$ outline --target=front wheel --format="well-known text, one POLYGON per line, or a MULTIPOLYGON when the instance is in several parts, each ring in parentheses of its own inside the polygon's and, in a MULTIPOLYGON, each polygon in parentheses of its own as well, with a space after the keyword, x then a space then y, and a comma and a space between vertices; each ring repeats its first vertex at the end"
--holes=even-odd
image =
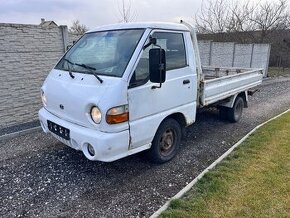
POLYGON ((152 142, 152 146, 148 152, 148 156, 151 161, 157 163, 164 163, 172 159, 177 154, 179 147, 179 146, 181 139, 181 129, 180 125, 176 120, 172 119, 166 119, 166 120, 162 122, 157 131, 152 142))

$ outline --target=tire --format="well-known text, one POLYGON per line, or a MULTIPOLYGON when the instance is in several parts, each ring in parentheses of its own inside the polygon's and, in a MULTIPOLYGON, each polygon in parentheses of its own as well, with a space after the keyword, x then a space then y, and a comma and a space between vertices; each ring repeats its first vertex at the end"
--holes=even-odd
POLYGON ((237 97, 234 104, 233 108, 229 108, 228 113, 228 119, 229 121, 235 123, 233 122, 237 122, 241 119, 243 111, 244 105, 244 101, 241 97, 237 97))
POLYGON ((181 137, 182 133, 180 124, 175 120, 173 119, 167 119, 162 122, 157 131, 152 142, 152 145, 147 154, 147 156, 149 160, 155 163, 164 163, 174 158, 176 155, 178 151, 181 139, 181 137))

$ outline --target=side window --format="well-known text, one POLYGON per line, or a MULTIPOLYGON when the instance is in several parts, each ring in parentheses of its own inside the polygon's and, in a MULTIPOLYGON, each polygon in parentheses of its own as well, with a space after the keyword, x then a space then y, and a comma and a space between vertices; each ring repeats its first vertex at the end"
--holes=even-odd
MULTIPOLYGON (((157 44, 161 46, 165 50, 166 56, 166 67, 167 71, 169 70, 181 68, 187 66, 186 60, 185 43, 184 45, 183 33, 155 32, 152 36, 157 39, 157 44)), ((155 48, 155 46, 148 46, 143 52, 138 64, 132 77, 130 83, 129 87, 134 87, 142 85, 146 83, 149 79, 149 51, 151 48, 155 48)))
POLYGON ((181 68, 187 66, 186 60, 186 56, 185 47, 183 36, 181 33, 174 33, 154 32, 153 37, 157 38, 157 44, 158 44, 165 50, 166 54, 166 69, 169 70, 181 68))

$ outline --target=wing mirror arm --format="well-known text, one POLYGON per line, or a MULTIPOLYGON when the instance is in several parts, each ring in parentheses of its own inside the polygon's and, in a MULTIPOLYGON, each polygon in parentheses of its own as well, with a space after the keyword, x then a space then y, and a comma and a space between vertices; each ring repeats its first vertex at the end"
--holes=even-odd
MULTIPOLYGON (((152 37, 153 36, 149 36, 149 42, 145 45, 143 46, 143 50, 144 50, 150 46, 150 45, 154 45, 157 46, 156 43, 157 43, 157 39, 152 37)), ((158 47, 160 47, 159 45, 158 47)))

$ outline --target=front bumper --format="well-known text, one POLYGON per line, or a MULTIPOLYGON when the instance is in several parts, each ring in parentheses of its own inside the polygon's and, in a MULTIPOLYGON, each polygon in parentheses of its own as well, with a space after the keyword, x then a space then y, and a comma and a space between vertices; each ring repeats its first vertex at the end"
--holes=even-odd
POLYGON ((116 133, 106 133, 84 127, 78 125, 64 120, 48 112, 45 108, 41 108, 39 112, 39 118, 42 128, 45 133, 50 133, 56 138, 63 143, 77 150, 81 150, 88 159, 93 160, 97 160, 106 162, 110 162, 124 157, 128 155, 129 141, 129 130, 124 131, 116 133), (70 140, 66 140, 56 135, 49 131, 47 124, 47 119, 66 128, 70 130, 70 140), (95 154, 93 157, 88 151, 88 144, 91 144, 94 148, 95 154))

